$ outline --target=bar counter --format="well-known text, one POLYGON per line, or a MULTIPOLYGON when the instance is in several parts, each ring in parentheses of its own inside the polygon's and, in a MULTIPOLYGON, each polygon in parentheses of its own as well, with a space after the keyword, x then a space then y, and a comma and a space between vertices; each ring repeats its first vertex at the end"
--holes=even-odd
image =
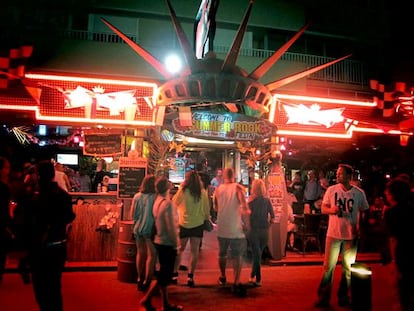
POLYGON ((76 213, 76 218, 73 223, 72 228, 69 234, 67 261, 115 261, 117 258, 117 250, 119 229, 119 225, 122 218, 124 200, 117 198, 116 192, 112 193, 93 193, 71 192, 74 212, 76 213))

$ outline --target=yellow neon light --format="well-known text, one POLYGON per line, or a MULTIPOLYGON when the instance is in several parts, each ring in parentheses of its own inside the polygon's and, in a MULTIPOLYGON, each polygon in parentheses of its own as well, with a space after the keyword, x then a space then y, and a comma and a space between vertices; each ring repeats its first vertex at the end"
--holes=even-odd
POLYGON ((384 131, 380 129, 376 128, 355 128, 355 131, 366 133, 384 133, 384 131))
POLYGON ((413 135, 413 132, 404 132, 397 130, 391 130, 387 133, 391 134, 404 135, 413 135))
POLYGON ((278 130, 276 135, 296 136, 314 137, 331 138, 348 139, 352 138, 352 130, 351 130, 344 134, 330 133, 319 132, 311 131, 302 131, 282 130, 278 130))
POLYGON ((76 118, 70 117, 52 117, 42 116, 39 114, 37 114, 36 119, 42 121, 58 121, 65 122, 86 123, 97 123, 102 124, 123 125, 139 125, 150 126, 154 125, 154 123, 149 121, 131 121, 119 120, 97 119, 76 118))
POLYGON ((302 131, 282 130, 278 130, 276 134, 281 135, 296 136, 315 137, 332 138, 347 139, 352 138, 353 132, 371 133, 378 134, 402 135, 414 136, 414 132, 404 132, 397 130, 391 130, 386 133, 382 129, 368 128, 362 128, 355 126, 351 126, 348 132, 344 134, 328 133, 312 131, 302 131))
POLYGON ((191 137, 187 137, 185 138, 188 143, 197 143, 208 144, 225 145, 233 145, 234 143, 234 141, 226 141, 212 140, 208 140, 197 138, 191 137))
POLYGON ((38 107, 37 106, 33 106, 17 105, 6 105, 0 104, 0 108, 2 109, 9 110, 22 110, 27 111, 27 110, 36 112, 38 111, 38 107))
POLYGON ((348 105, 358 106, 369 107, 375 107, 378 105, 374 102, 362 101, 347 100, 341 99, 328 98, 320 97, 304 96, 298 95, 278 94, 274 94, 273 98, 285 99, 289 99, 307 101, 311 101, 315 102, 339 104, 348 105))
POLYGON ((36 120, 43 121, 59 121, 63 122, 86 123, 96 123, 118 125, 134 125, 149 126, 153 126, 155 122, 145 121, 130 121, 126 122, 125 120, 119 120, 97 119, 78 118, 70 117, 53 117, 45 116, 41 115, 39 111, 39 107, 35 106, 15 105, 6 105, 0 104, 0 109, 11 110, 27 111, 31 111, 35 112, 35 116, 36 120))
POLYGON ((135 86, 152 87, 155 91, 158 87, 156 83, 137 81, 124 80, 112 79, 92 78, 73 76, 55 75, 41 74, 37 74, 29 73, 25 75, 25 77, 31 79, 59 81, 65 80, 64 81, 80 82, 93 83, 102 83, 119 85, 128 86, 135 86))
POLYGON ((276 100, 274 96, 272 96, 270 106, 269 117, 268 119, 272 124, 274 121, 276 109, 276 100))

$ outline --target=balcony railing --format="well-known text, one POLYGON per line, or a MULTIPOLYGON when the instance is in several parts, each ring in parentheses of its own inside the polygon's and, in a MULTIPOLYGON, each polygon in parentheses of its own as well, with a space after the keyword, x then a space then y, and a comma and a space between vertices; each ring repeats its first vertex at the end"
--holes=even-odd
MULTIPOLYGON (((361 86, 366 88, 368 81, 363 63, 351 60, 344 60, 315 73, 307 77, 308 79, 361 86)), ((119 36, 111 32, 94 32, 75 30, 66 30, 63 34, 64 39, 95 41, 109 43, 125 43, 119 36)), ((335 59, 321 56, 306 54, 286 52, 281 58, 281 60, 303 64, 303 68, 309 68, 323 64, 335 59)), ((265 59, 271 56, 275 52, 270 50, 256 49, 247 49, 243 48, 239 50, 241 56, 246 56, 265 59)), ((229 47, 223 46, 214 46, 215 53, 227 54, 229 47)), ((137 42, 135 35, 127 34, 127 35, 132 41, 137 42)), ((157 48, 155 47, 145 47, 149 50, 157 48)))

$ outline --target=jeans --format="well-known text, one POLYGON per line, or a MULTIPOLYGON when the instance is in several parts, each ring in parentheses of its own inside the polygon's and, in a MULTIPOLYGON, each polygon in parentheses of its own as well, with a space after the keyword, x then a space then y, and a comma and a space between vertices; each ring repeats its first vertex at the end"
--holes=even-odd
POLYGON ((262 256, 264 249, 267 245, 268 241, 268 235, 269 233, 267 228, 263 229, 253 229, 250 233, 248 237, 248 241, 249 241, 252 253, 252 266, 250 276, 252 278, 256 277, 256 281, 259 282, 261 281, 261 262, 262 256))
POLYGON ((343 240, 327 237, 326 239, 325 254, 323 266, 324 271, 318 290, 318 296, 320 301, 329 302, 330 298, 334 271, 337 264, 339 254, 341 253, 342 259, 342 271, 341 278, 337 294, 339 301, 348 301, 348 297, 351 281, 351 265, 355 263, 357 251, 357 239, 351 240, 343 240))

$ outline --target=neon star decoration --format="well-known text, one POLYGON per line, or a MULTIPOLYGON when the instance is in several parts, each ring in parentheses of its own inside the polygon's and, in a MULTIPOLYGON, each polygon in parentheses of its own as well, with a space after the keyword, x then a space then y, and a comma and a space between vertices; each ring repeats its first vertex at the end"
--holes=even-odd
POLYGON ((289 105, 285 104, 282 106, 287 114, 288 118, 287 124, 291 124, 316 125, 322 125, 328 128, 332 127, 337 123, 343 122, 345 118, 341 115, 346 108, 339 108, 323 110, 320 110, 320 106, 316 104, 312 104, 309 108, 303 104, 294 105, 296 104, 289 105))
POLYGON ((60 90, 64 96, 65 100, 65 109, 71 109, 83 107, 85 110, 85 118, 95 118, 94 112, 97 109, 108 109, 111 116, 115 116, 120 115, 121 112, 126 112, 127 110, 131 110, 131 114, 126 114, 126 118, 130 119, 134 119, 135 114, 137 107, 137 102, 135 96, 136 90, 131 90, 108 93, 104 93, 105 90, 99 86, 93 88, 92 91, 78 85, 75 90, 60 90))

